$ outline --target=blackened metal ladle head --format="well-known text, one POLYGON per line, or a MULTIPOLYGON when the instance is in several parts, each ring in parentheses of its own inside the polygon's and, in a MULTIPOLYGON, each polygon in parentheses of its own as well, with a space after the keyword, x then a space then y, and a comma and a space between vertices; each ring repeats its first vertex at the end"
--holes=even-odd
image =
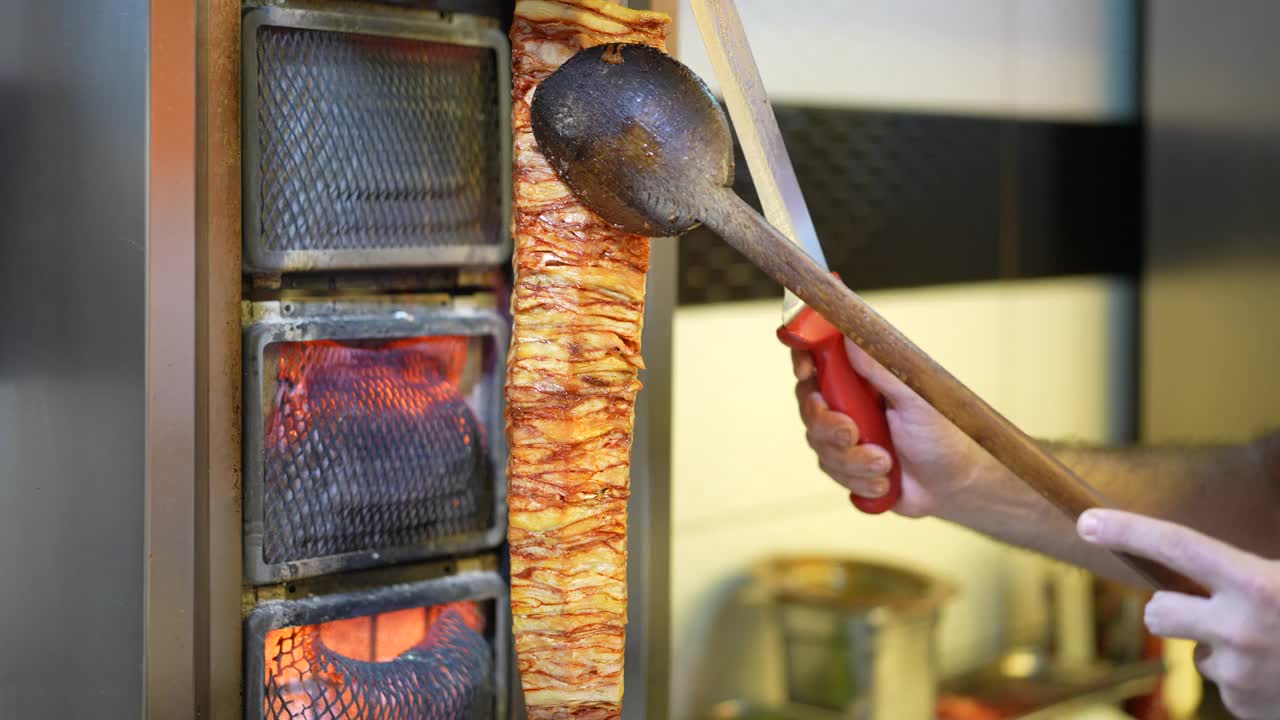
POLYGON ((538 86, 531 105, 532 131, 544 156, 582 202, 608 222, 626 231, 655 237, 680 235, 705 219, 702 206, 709 195, 723 193, 733 180, 733 144, 727 119, 705 83, 685 66, 653 47, 634 44, 606 44, 578 52, 538 86))

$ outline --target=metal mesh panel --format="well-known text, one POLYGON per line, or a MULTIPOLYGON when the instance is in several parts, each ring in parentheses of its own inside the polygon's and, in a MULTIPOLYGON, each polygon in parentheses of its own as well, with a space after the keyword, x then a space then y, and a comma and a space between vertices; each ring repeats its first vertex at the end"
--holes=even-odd
POLYGON ((368 250, 493 245, 501 243, 501 153, 496 57, 490 48, 282 27, 264 26, 257 31, 260 204, 259 244, 268 251, 368 250))
MULTIPOLYGON (((905 284, 961 280, 961 272, 994 272, 999 228, 1001 120, 878 112, 854 109, 775 105, 774 111, 829 265, 850 285, 861 290, 905 284)), ((680 240, 679 300, 686 304, 778 297, 782 291, 771 279, 707 228, 699 228, 680 240)), ((754 207, 760 207, 745 159, 735 144, 735 191, 754 207)))
POLYGON ((364 632, 353 649, 332 647, 326 629, 337 624, 296 626, 270 632, 266 637, 263 717, 269 720, 480 720, 492 717, 495 697, 493 652, 484 637, 485 620, 481 609, 473 602, 460 602, 421 609, 420 640, 391 658, 380 655, 378 633, 387 631, 380 616, 359 619, 364 632), (368 639, 367 647, 357 644, 368 639))
POLYGON ((281 344, 276 375, 278 386, 264 432, 264 561, 273 563, 418 544, 435 539, 485 531, 492 522, 493 488, 482 428, 456 387, 467 350, 466 337, 432 337, 377 343, 342 344, 329 341, 281 344))

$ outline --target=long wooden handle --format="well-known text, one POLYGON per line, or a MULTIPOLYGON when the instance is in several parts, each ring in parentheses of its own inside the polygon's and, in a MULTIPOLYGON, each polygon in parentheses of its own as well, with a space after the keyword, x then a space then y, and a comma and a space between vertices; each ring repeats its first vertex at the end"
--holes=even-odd
MULTIPOLYGON (((791 290, 1005 466, 1065 514, 1074 519, 1087 509, 1109 505, 1104 498, 911 342, 838 279, 823 270, 728 188, 717 191, 705 204, 702 221, 776 281, 791 290)), ((1208 596, 1207 591, 1195 582, 1149 559, 1118 553, 1118 557, 1157 588, 1208 596)))

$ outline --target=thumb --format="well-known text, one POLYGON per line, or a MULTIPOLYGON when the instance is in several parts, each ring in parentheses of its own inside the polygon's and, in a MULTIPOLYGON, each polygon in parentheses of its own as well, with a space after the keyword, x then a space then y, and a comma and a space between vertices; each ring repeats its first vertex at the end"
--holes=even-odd
POLYGON ((850 339, 845 338, 845 349, 851 364, 855 370, 883 395, 890 404, 897 405, 918 400, 917 394, 850 339))

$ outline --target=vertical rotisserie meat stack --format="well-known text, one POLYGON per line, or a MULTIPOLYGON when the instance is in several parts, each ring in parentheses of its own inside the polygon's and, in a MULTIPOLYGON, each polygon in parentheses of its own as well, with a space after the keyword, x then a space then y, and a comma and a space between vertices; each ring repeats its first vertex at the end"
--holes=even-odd
POLYGON ((649 239, 614 229, 582 206, 539 153, 530 126, 530 103, 539 82, 580 49, 610 42, 641 43, 663 49, 670 18, 663 14, 633 10, 600 0, 518 0, 511 32, 513 76, 515 282, 512 303, 514 322, 506 385, 513 628, 528 714, 532 720, 617 718, 621 712, 626 614, 627 507, 635 396, 640 388, 638 375, 649 239))

